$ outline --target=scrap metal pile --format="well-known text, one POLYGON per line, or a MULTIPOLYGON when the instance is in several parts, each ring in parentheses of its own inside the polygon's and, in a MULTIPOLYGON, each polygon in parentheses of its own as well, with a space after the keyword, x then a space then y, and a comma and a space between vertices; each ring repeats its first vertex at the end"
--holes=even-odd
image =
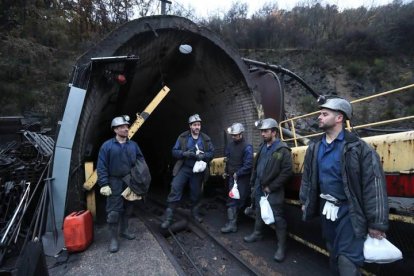
POLYGON ((38 239, 45 224, 46 217, 47 185, 47 179, 49 168, 51 161, 55 142, 52 138, 46 135, 26 130, 21 132, 21 137, 20 141, 10 141, 4 144, 0 145, 0 267, 6 259, 18 256, 28 241, 38 239))

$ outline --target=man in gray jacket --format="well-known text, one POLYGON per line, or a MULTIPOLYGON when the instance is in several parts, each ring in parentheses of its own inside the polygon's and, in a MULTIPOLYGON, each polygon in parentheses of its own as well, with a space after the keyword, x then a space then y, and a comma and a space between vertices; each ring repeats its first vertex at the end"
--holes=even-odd
POLYGON ((352 105, 347 101, 340 98, 331 98, 320 106, 320 114, 318 118, 319 128, 323 130, 324 134, 320 140, 310 144, 305 155, 303 176, 300 191, 300 200, 302 205, 303 219, 305 221, 317 216, 321 215, 322 232, 330 255, 330 264, 333 273, 341 275, 359 275, 359 267, 364 263, 363 246, 367 233, 373 238, 382 239, 388 227, 388 204, 386 190, 385 178, 378 154, 367 144, 354 134, 345 130, 344 125, 347 119, 352 119, 352 105))
POLYGON ((285 257, 287 230, 287 223, 284 214, 284 186, 290 181, 292 174, 292 161, 290 148, 278 138, 278 126, 276 120, 269 118, 257 121, 255 124, 260 131, 263 138, 263 143, 261 144, 257 153, 250 183, 253 190, 256 208, 256 213, 254 229, 253 233, 243 238, 245 242, 254 242, 262 238, 264 223, 261 217, 260 204, 260 198, 265 195, 268 195, 268 200, 271 206, 275 221, 276 234, 278 239, 277 250, 274 256, 274 260, 279 262, 283 261, 285 257))

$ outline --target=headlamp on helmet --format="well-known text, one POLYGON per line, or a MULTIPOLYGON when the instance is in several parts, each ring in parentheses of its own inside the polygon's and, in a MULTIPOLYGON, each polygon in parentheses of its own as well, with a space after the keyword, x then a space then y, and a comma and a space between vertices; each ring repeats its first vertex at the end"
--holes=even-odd
POLYGON ((255 126, 259 129, 262 130, 276 128, 278 127, 278 125, 277 121, 271 118, 267 118, 265 119, 261 119, 255 122, 255 126))
POLYGON ((233 135, 237 135, 245 131, 243 124, 239 123, 233 123, 235 124, 231 124, 233 125, 227 129, 228 134, 233 135))
POLYGON ((111 124, 111 128, 117 127, 123 125, 130 125, 129 121, 130 119, 131 118, 127 115, 121 115, 123 116, 116 117, 112 120, 111 124))
POLYGON ((188 120, 188 123, 191 124, 195 122, 200 122, 202 121, 199 115, 200 114, 193 114, 195 115, 191 115, 188 120))

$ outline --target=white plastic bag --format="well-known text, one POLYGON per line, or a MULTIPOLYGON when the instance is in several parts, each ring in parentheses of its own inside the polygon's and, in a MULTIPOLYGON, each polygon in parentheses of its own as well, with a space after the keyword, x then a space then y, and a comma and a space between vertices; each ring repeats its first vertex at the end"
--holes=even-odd
POLYGON ((235 199, 240 199, 240 194, 238 188, 237 182, 238 181, 234 180, 234 184, 232 188, 229 192, 229 197, 235 199))
POLYGON ((264 195, 266 196, 262 196, 260 200, 260 204, 261 216, 264 222, 268 225, 275 222, 273 213, 269 202, 267 198, 268 198, 268 195, 264 195))
MULTIPOLYGON (((200 161, 196 161, 194 165, 193 170, 194 173, 198 173, 202 172, 206 169, 207 165, 207 163, 201 160, 200 161)), ((195 146, 196 148, 196 153, 197 155, 201 153, 203 153, 203 151, 199 150, 197 143, 195 146)))
POLYGON ((364 243, 363 253, 364 253, 365 262, 370 263, 390 263, 399 260, 403 258, 402 253, 399 249, 385 238, 380 240, 378 239, 372 238, 368 235, 364 243))
POLYGON ((202 172, 206 169, 207 165, 207 163, 201 160, 200 161, 196 161, 194 165, 193 170, 194 173, 198 173, 202 172))

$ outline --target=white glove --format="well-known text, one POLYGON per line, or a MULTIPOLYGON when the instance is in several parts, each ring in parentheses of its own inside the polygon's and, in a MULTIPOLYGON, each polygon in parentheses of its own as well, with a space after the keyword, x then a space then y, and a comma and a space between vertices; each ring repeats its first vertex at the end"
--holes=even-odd
POLYGON ((332 203, 328 201, 326 201, 323 209, 322 214, 325 215, 328 220, 334 221, 338 218, 337 216, 339 208, 339 206, 336 206, 332 203))
POLYGON ((110 196, 112 193, 111 188, 109 186, 105 186, 100 189, 100 193, 105 196, 110 196))

